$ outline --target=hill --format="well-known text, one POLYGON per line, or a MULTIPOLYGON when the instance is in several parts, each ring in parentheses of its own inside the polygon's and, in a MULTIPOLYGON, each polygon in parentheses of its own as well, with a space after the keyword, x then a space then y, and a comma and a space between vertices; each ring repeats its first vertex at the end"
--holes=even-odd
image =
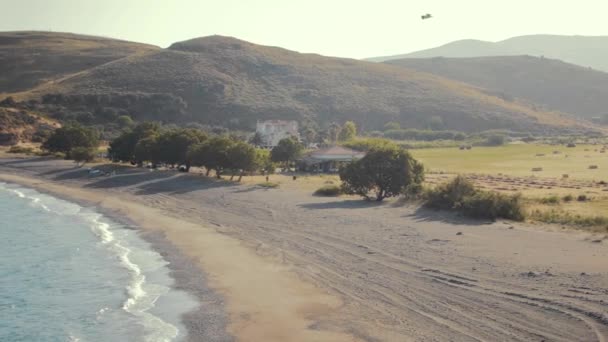
POLYGON ((509 129, 519 131, 544 131, 574 129, 585 129, 589 126, 566 115, 535 110, 525 105, 490 95, 468 85, 436 76, 392 65, 298 53, 280 48, 257 45, 229 37, 213 36, 173 44, 170 48, 133 55, 101 65, 40 88, 29 94, 31 99, 42 98, 44 105, 51 106, 55 112, 66 113, 66 109, 89 116, 112 118, 122 114, 129 114, 137 120, 150 119, 179 123, 196 122, 233 128, 252 129, 258 119, 295 119, 308 126, 326 126, 333 122, 353 120, 364 130, 380 129, 388 121, 399 121, 403 127, 427 128, 430 120, 440 118, 444 128, 470 132, 492 129, 509 129))
POLYGON ((553 59, 557 59, 574 64, 608 72, 608 36, 570 36, 548 35, 530 35, 511 38, 497 42, 491 42, 476 40, 464 40, 452 42, 442 46, 426 50, 400 55, 371 58, 368 60, 379 62, 396 59, 409 58, 419 58, 446 57, 450 58, 496 56, 528 55, 540 57, 542 56, 553 59))
POLYGON ((506 99, 518 99, 541 105, 547 109, 568 113, 587 118, 608 116, 608 73, 601 72, 556 60, 527 56, 506 56, 502 57, 450 58, 407 59, 391 60, 386 63, 433 74, 460 81, 486 89, 490 93, 506 99))
POLYGON ((48 81, 55 80, 129 55, 159 49, 149 45, 99 37, 95 37, 64 33, 23 31, 25 32, 0 32, 0 95, 28 90, 48 81))

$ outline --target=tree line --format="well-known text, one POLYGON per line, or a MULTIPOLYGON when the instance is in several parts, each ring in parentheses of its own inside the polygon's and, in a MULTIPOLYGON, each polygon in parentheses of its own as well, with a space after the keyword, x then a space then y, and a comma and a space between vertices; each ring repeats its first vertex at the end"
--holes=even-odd
MULTIPOLYGON (((173 168, 178 167, 182 171, 189 172, 191 167, 204 167, 208 176, 212 170, 218 178, 229 171, 233 179, 238 173, 240 182, 243 174, 257 172, 272 173, 279 163, 288 168, 303 154, 304 147, 297 139, 292 137, 281 140, 277 146, 271 150, 260 149, 236 136, 211 134, 196 128, 166 128, 155 122, 143 122, 135 126, 127 128, 117 137, 109 143, 108 158, 115 162, 127 162, 141 166, 149 162, 153 168, 162 164, 173 168)), ((68 159, 73 159, 78 162, 87 162, 93 160, 98 153, 99 133, 94 129, 75 122, 71 122, 53 132, 49 138, 43 143, 42 148, 50 152, 62 153, 68 159)))

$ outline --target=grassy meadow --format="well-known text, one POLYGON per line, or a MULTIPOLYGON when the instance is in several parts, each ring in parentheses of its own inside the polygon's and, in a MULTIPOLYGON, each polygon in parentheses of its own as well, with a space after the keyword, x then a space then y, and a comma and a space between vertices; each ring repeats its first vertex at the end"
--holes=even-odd
POLYGON ((570 178, 585 180, 608 181, 608 152, 600 153, 604 146, 598 145, 579 145, 573 148, 562 146, 527 144, 511 144, 498 147, 474 147, 470 150, 460 150, 456 148, 444 148, 411 150, 411 154, 426 165, 429 171, 452 173, 500 174, 521 177, 544 177, 561 178, 565 173, 570 178), (589 169, 590 165, 597 165, 598 169, 589 169), (532 171, 533 168, 542 168, 542 171, 532 171))
POLYGON ((456 148, 445 148, 410 150, 417 159, 423 162, 427 169, 427 185, 432 186, 446 181, 458 174, 464 174, 482 189, 514 194, 519 193, 523 195, 530 220, 568 225, 583 226, 589 229, 603 231, 608 229, 608 156, 608 152, 602 152, 604 145, 580 145, 571 148, 557 145, 525 144, 511 144, 498 147, 474 147, 470 150, 460 150, 456 148))

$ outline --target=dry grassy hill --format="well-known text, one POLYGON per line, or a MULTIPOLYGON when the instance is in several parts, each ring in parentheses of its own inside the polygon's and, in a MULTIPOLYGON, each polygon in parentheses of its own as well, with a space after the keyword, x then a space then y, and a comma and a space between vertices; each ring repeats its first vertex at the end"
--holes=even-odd
POLYGON ((152 51, 124 58, 98 66, 38 90, 36 94, 55 93, 59 96, 46 96, 45 101, 55 105, 80 106, 80 110, 98 107, 115 107, 127 111, 137 119, 151 118, 169 121, 191 121, 250 129, 256 120, 274 118, 309 120, 322 125, 334 121, 355 120, 359 126, 367 130, 379 129, 388 121, 398 121, 405 127, 424 128, 432 116, 442 116, 446 129, 473 131, 500 128, 522 131, 538 131, 586 128, 586 124, 561 114, 535 110, 525 105, 487 94, 474 87, 429 74, 390 65, 298 53, 280 48, 257 45, 227 37, 213 36, 176 43, 168 49, 152 51))
POLYGON ((158 49, 157 47, 144 44, 129 42, 106 38, 86 36, 66 33, 40 32, 27 32, 0 32, 0 95, 10 93, 26 91, 45 82, 58 79, 64 76, 79 72, 130 55, 158 49))
POLYGON ((468 83, 488 90, 489 93, 508 99, 516 98, 540 105, 547 109, 569 113, 587 118, 608 115, 608 73, 586 68, 556 60, 527 56, 507 56, 499 57, 451 58, 403 59, 387 61, 392 65, 400 66, 468 83))

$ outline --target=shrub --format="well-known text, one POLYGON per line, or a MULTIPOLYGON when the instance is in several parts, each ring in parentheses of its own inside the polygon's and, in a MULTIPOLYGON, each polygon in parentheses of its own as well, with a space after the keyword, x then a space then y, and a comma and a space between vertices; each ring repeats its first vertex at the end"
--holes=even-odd
POLYGON ((468 217, 493 219, 502 218, 521 221, 525 217, 520 195, 506 195, 494 192, 483 191, 475 188, 472 182, 461 176, 458 176, 449 182, 427 191, 425 194, 425 205, 431 208, 449 210, 458 210, 468 217))
POLYGON ((468 196, 472 196, 476 191, 476 190, 472 182, 461 176, 458 176, 450 182, 440 185, 433 189, 428 190, 425 195, 426 199, 425 205, 431 208, 448 210, 453 209, 459 209, 462 205, 462 199, 468 196))
POLYGON ((7 152, 9 153, 22 154, 29 154, 33 153, 33 149, 30 147, 19 146, 15 145, 16 146, 11 146, 7 152))
POLYGON ((563 199, 564 202, 571 202, 574 198, 573 196, 569 194, 569 195, 564 196, 563 199))
POLYGON ((506 141, 506 137, 503 135, 499 134, 495 134, 487 137, 485 144, 487 146, 499 146, 504 145, 506 141))
POLYGON ((588 197, 586 195, 582 194, 583 195, 579 195, 577 198, 577 201, 582 202, 584 202, 588 200, 588 197))
POLYGON ((558 204, 560 201, 558 197, 556 196, 551 196, 543 198, 539 201, 543 204, 558 204))
POLYGON ((524 219, 523 208, 521 203, 521 199, 519 195, 512 196, 501 194, 497 192, 477 191, 474 195, 464 198, 462 202, 462 210, 464 214, 471 217, 495 219, 500 218, 510 219, 520 221, 524 219))
POLYGON ((259 183, 258 186, 265 188, 278 188, 279 186, 279 184, 278 183, 268 182, 262 182, 264 183, 259 183))
POLYGON ((319 196, 333 197, 338 196, 342 193, 340 186, 336 185, 326 185, 314 191, 314 195, 319 196))
POLYGON ((397 148, 397 144, 387 139, 379 138, 356 138, 352 140, 341 144, 344 146, 358 151, 362 151, 366 152, 374 148, 393 147, 397 148))

